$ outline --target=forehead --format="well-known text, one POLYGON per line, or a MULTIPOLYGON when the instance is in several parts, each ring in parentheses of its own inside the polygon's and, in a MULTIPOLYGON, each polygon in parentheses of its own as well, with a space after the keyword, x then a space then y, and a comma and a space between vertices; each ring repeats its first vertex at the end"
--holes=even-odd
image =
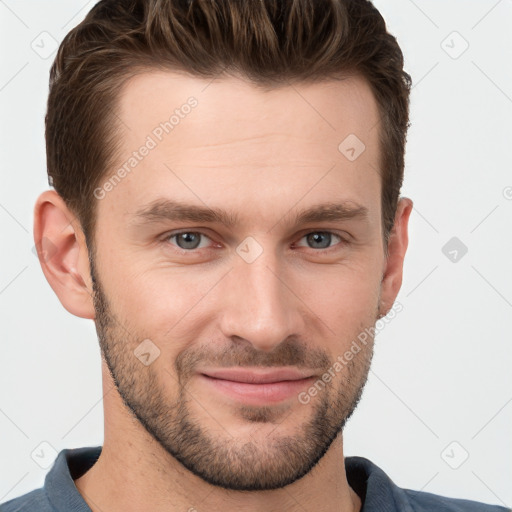
POLYGON ((371 142, 371 134, 379 118, 377 105, 367 80, 357 76, 348 77, 341 80, 320 82, 309 84, 293 84, 270 89, 263 89, 241 78, 227 78, 203 79, 182 73, 155 71, 138 74, 126 83, 121 92, 119 104, 119 114, 126 132, 138 132, 151 133, 159 124, 168 121, 174 112, 182 110, 189 99, 193 97, 197 105, 189 117, 186 113, 187 124, 194 132, 177 129, 183 119, 181 111, 176 113, 179 117, 174 120, 173 139, 180 142, 182 150, 198 145, 204 148, 209 145, 243 141, 243 137, 252 137, 251 146, 261 141, 257 137, 277 135, 307 139, 321 150, 332 149, 333 143, 351 133, 355 133, 366 142, 371 142))
MULTIPOLYGON (((120 148, 116 164, 107 174, 107 178, 124 165, 123 181, 109 192, 108 202, 116 201, 127 212, 127 203, 140 207, 163 195, 190 203, 190 199, 213 206, 217 198, 224 201, 227 190, 237 190, 237 197, 230 196, 231 206, 247 206, 247 200, 259 201, 263 209, 270 204, 277 209, 280 196, 286 191, 288 198, 299 200, 309 188, 308 198, 313 201, 316 194, 330 193, 331 197, 325 199, 335 201, 340 192, 347 199, 361 204, 378 198, 380 185, 378 169, 379 155, 378 135, 379 127, 378 107, 369 85, 364 79, 356 76, 342 80, 305 84, 297 84, 263 90, 240 78, 219 78, 208 80, 174 72, 152 71, 137 75, 127 82, 121 92, 117 112, 120 121, 120 148), (150 147, 141 158, 139 149, 144 146, 150 147)), ((378 209, 379 205, 369 206, 369 210, 378 209)))

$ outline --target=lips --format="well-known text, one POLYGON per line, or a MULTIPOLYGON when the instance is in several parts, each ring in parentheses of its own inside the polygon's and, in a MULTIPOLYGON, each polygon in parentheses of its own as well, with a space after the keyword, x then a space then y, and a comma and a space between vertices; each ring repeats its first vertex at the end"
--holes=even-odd
POLYGON ((228 369, 218 369, 204 370, 200 373, 211 378, 241 383, 258 384, 264 384, 281 382, 286 381, 294 381, 306 379, 315 375, 310 371, 291 368, 282 368, 269 370, 263 369, 232 368, 228 369))
POLYGON ((200 382, 214 393, 220 393, 225 398, 250 405, 261 406, 280 403, 286 400, 292 400, 302 391, 315 380, 315 373, 307 370, 289 367, 273 368, 249 368, 238 367, 221 369, 217 368, 201 370, 198 375, 200 382))

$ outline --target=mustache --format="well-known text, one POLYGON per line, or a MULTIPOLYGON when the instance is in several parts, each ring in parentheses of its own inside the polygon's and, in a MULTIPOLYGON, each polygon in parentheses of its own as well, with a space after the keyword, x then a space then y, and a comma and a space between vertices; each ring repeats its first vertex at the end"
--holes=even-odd
POLYGON ((233 367, 276 367, 291 366, 299 368, 317 369, 321 371, 329 367, 331 363, 328 353, 322 349, 308 347, 304 342, 300 342, 295 339, 289 338, 277 346, 270 352, 266 352, 255 349, 248 341, 235 342, 220 349, 214 349, 215 344, 208 344, 186 349, 177 356, 175 362, 175 369, 178 375, 184 378, 193 374, 197 366, 220 367, 224 368, 233 367))

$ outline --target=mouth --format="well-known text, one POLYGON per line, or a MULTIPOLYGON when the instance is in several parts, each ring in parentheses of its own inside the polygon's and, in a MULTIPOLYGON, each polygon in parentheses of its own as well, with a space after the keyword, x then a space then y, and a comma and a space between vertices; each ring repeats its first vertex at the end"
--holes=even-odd
POLYGON ((202 381, 215 391, 236 400, 255 405, 262 405, 280 402, 297 396, 299 392, 312 383, 316 377, 311 372, 289 368, 283 368, 270 370, 238 368, 205 370, 198 375, 202 381))

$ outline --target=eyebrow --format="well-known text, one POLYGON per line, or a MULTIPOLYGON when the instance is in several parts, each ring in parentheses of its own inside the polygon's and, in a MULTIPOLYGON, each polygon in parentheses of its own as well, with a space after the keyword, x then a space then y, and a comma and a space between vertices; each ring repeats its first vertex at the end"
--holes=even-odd
MULTIPOLYGON (((222 224, 228 228, 233 228, 239 221, 238 216, 228 211, 220 209, 213 209, 208 207, 185 203, 168 199, 158 199, 138 209, 132 216, 131 221, 137 225, 143 225, 168 221, 178 221, 222 224)), ((355 219, 360 220, 368 220, 369 209, 352 201, 343 202, 329 202, 313 206, 298 212, 294 216, 291 211, 284 215, 274 226, 283 222, 285 218, 291 218, 294 225, 307 224, 317 222, 337 222, 355 219)))

